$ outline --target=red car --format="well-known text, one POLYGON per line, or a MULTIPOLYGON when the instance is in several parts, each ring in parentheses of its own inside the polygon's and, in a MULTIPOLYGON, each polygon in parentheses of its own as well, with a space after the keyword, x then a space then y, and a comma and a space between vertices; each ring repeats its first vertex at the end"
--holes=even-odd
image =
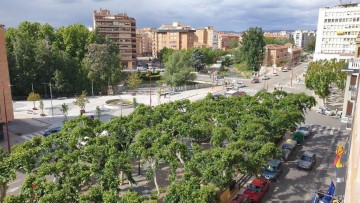
POLYGON ((244 196, 252 200, 252 202, 254 202, 259 203, 268 191, 270 186, 270 181, 266 179, 262 178, 258 178, 254 179, 244 192, 243 195, 244 196))
POLYGON ((232 201, 231 203, 251 203, 251 199, 248 198, 242 195, 238 194, 232 201))
POLYGON ((253 83, 259 83, 260 82, 258 78, 255 78, 251 80, 251 83, 255 84, 253 83))

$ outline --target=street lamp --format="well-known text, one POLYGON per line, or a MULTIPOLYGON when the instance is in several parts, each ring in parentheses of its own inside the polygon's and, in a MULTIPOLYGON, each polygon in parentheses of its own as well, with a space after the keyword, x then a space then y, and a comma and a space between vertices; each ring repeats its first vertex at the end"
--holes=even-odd
POLYGON ((4 81, 2 81, 2 85, 3 87, 2 91, 3 93, 3 97, 5 112, 5 119, 6 129, 7 139, 8 149, 9 153, 11 151, 10 142, 9 131, 7 116, 7 110, 5 96, 5 88, 4 81))
POLYGON ((46 85, 49 85, 50 89, 51 104, 52 117, 54 117, 53 109, 53 105, 52 92, 52 86, 51 82, 49 83, 41 83, 45 85, 45 93, 46 91, 46 85))

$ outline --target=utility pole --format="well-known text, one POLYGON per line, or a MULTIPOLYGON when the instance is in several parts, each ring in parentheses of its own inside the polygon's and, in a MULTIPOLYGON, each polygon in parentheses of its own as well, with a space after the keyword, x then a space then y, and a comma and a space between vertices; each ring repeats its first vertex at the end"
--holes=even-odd
POLYGON ((10 153, 11 149, 10 142, 9 131, 7 116, 7 110, 5 96, 5 88, 4 81, 2 81, 3 91, 3 97, 5 112, 5 118, 6 130, 7 138, 8 150, 10 153))
POLYGON ((50 81, 49 85, 50 89, 51 103, 52 117, 54 117, 53 111, 53 107, 52 96, 52 85, 50 81))

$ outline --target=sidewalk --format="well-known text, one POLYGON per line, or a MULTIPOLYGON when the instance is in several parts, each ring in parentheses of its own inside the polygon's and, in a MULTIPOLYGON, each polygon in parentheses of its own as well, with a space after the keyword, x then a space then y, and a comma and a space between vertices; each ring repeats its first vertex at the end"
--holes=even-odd
MULTIPOLYGON (((44 104, 44 112, 47 116, 40 116, 42 110, 31 111, 33 107, 33 103, 28 101, 17 101, 13 102, 15 120, 9 122, 9 130, 11 146, 22 143, 26 140, 30 140, 35 136, 43 134, 45 130, 56 127, 62 126, 64 119, 64 117, 60 110, 63 103, 67 104, 69 108, 68 115, 68 119, 76 117, 80 115, 80 111, 79 107, 74 105, 75 98, 61 99, 63 100, 53 99, 52 101, 53 109, 51 109, 51 99, 43 100, 44 104)), ((89 101, 86 105, 86 112, 84 115, 88 116, 92 115, 95 116, 96 112, 96 107, 99 106, 101 110, 101 120, 105 123, 115 116, 128 115, 133 111, 132 105, 116 106, 110 106, 106 104, 106 101, 116 99, 126 100, 132 103, 134 97, 138 103, 141 103, 146 105, 150 105, 150 95, 136 94, 138 95, 133 96, 129 94, 124 95, 88 97, 89 101)), ((209 92, 213 93, 224 90, 224 86, 217 86, 213 87, 172 93, 171 95, 165 98, 163 96, 159 97, 155 91, 151 96, 152 106, 156 106, 160 104, 185 99, 192 101, 203 99, 209 92)), ((7 149, 7 145, 6 132, 5 135, 5 140, 0 142, 0 146, 7 149)), ((34 104, 37 108, 39 105, 39 101, 34 104)))

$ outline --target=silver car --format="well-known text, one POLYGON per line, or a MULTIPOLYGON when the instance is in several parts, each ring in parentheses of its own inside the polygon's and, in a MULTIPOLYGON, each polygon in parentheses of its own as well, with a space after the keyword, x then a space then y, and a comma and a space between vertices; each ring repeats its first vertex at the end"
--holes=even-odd
POLYGON ((307 151, 301 156, 301 157, 297 164, 297 167, 302 169, 311 170, 315 164, 316 159, 316 155, 314 153, 307 151))

